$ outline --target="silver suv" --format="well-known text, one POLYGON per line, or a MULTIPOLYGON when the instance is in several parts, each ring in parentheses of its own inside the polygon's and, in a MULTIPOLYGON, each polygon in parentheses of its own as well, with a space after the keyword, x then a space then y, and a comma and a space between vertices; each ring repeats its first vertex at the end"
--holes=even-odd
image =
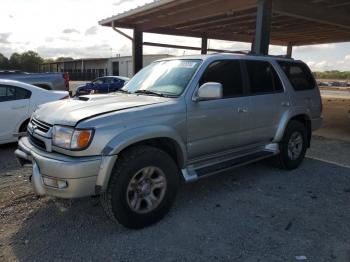
POLYGON ((156 61, 139 72, 118 92, 104 95, 84 96, 66 101, 59 101, 43 105, 34 113, 28 126, 28 136, 21 139, 15 153, 21 165, 30 165, 33 169, 31 180, 35 192, 40 195, 50 195, 63 198, 73 198, 94 195, 100 195, 103 206, 109 216, 128 228, 142 228, 158 221, 167 213, 174 200, 180 181, 191 182, 203 177, 273 156, 281 168, 296 169, 301 163, 310 144, 312 130, 320 127, 322 106, 319 89, 309 68, 302 62, 277 57, 227 54, 214 55, 173 58, 156 61))

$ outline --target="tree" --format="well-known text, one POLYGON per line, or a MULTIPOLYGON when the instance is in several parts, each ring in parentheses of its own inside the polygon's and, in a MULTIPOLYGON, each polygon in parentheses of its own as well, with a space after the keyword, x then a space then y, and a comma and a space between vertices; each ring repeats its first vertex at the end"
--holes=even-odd
POLYGON ((43 58, 38 55, 39 54, 33 51, 28 51, 21 54, 21 68, 23 71, 32 72, 38 72, 39 70, 39 66, 42 62, 43 64, 43 58))
POLYGON ((10 56, 9 63, 10 69, 15 69, 20 70, 21 68, 21 55, 15 52, 16 53, 14 53, 10 56))
POLYGON ((0 70, 3 69, 9 69, 9 62, 8 58, 3 55, 4 54, 0 53, 0 70))
POLYGON ((58 62, 62 62, 75 60, 73 58, 69 57, 59 57, 54 61, 58 62))

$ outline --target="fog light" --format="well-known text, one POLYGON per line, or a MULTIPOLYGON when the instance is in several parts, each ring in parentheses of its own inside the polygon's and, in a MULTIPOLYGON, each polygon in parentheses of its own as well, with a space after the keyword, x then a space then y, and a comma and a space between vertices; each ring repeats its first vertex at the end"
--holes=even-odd
POLYGON ((64 188, 68 187, 68 185, 67 181, 61 180, 45 177, 43 177, 43 181, 46 186, 52 187, 60 189, 64 189, 64 188))

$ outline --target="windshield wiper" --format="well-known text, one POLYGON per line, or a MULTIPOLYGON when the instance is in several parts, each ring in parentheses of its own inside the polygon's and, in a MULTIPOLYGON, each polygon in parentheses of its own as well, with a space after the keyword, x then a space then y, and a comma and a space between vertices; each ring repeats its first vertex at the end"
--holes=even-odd
POLYGON ((125 93, 129 94, 131 93, 127 91, 122 89, 118 89, 120 90, 116 90, 115 92, 125 93))
POLYGON ((154 95, 162 97, 167 97, 167 96, 161 93, 156 92, 148 90, 138 90, 133 93, 138 94, 136 93, 141 94, 143 94, 154 95))

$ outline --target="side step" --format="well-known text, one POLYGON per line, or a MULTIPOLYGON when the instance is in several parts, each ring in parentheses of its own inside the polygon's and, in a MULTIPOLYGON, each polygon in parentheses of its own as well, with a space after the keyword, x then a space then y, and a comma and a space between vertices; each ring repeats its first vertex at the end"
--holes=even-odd
POLYGON ((192 182, 200 178, 218 173, 238 167, 243 165, 261 160, 275 155, 275 152, 271 151, 264 150, 241 156, 210 165, 207 165, 203 167, 199 167, 191 166, 189 168, 181 170, 186 182, 192 182))

